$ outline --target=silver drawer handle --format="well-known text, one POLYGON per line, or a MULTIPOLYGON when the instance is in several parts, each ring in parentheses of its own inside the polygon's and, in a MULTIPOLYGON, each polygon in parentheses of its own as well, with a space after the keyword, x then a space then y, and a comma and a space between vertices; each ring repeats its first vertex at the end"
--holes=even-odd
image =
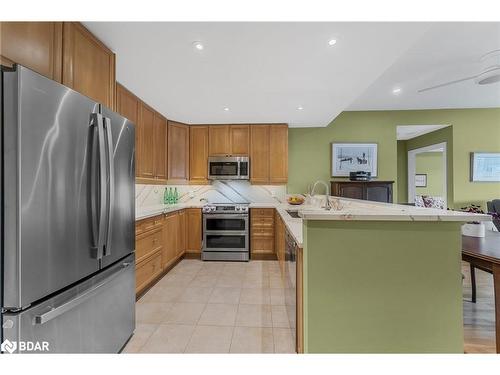
POLYGON ((40 315, 36 315, 34 319, 34 324, 40 325, 46 323, 50 321, 79 305, 87 300, 91 297, 95 295, 104 286, 109 283, 110 280, 114 278, 125 268, 126 268, 132 264, 131 262, 123 262, 120 267, 116 272, 109 276, 102 282, 91 288, 85 292, 75 298, 68 301, 59 306, 55 307, 51 307, 51 310, 45 313, 40 315))

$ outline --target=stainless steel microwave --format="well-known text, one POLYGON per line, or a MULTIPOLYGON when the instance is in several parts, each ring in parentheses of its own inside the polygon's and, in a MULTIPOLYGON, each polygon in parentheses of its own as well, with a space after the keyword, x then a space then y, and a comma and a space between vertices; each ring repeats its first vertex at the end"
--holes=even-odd
POLYGON ((208 178, 212 180, 248 180, 249 178, 250 166, 249 157, 209 157, 208 164, 208 178))

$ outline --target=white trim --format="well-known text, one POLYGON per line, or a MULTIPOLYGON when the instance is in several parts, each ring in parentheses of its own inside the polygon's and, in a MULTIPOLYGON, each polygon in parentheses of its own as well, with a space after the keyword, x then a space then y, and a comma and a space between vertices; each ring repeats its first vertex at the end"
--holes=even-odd
POLYGON ((435 144, 411 150, 408 151, 408 203, 413 203, 415 199, 415 184, 416 162, 416 155, 420 153, 434 151, 439 148, 443 150, 443 166, 444 176, 443 191, 444 207, 447 207, 447 165, 447 142, 443 142, 441 143, 435 144))

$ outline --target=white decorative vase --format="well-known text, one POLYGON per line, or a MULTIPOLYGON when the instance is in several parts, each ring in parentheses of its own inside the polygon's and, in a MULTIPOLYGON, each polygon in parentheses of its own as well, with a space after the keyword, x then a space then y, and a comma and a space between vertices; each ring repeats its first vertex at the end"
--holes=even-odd
POLYGON ((476 224, 467 223, 462 225, 462 234, 466 236, 477 237, 485 237, 485 227, 483 223, 477 224, 476 224))

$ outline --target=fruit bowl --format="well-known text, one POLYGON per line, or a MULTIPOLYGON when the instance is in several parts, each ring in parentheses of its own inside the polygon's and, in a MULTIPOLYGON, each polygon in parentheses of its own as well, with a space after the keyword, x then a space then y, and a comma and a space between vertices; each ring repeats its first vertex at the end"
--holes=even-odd
POLYGON ((287 202, 292 205, 299 205, 303 204, 305 200, 304 197, 300 196, 291 196, 287 198, 287 202))

